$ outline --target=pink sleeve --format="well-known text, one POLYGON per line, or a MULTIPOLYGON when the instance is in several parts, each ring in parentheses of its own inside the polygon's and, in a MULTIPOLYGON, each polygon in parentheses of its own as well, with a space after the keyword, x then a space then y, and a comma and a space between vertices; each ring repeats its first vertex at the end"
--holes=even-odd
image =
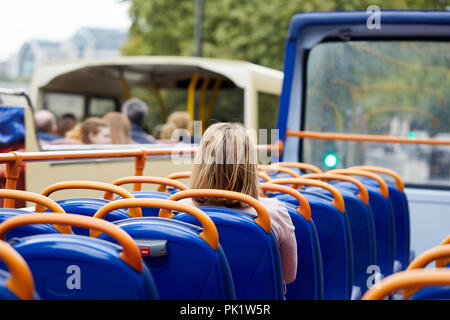
POLYGON ((296 277, 297 267, 297 244, 295 236, 295 228, 288 212, 284 204, 280 201, 274 198, 263 198, 262 202, 266 204, 271 220, 271 227, 278 241, 282 264, 284 283, 290 283, 294 281, 296 277))
POLYGON ((295 230, 294 226, 285 206, 280 202, 278 213, 282 224, 280 229, 282 230, 279 242, 281 258, 282 262, 284 283, 289 283, 293 282, 296 278, 297 266, 298 261, 297 252, 297 244, 295 236, 295 230))

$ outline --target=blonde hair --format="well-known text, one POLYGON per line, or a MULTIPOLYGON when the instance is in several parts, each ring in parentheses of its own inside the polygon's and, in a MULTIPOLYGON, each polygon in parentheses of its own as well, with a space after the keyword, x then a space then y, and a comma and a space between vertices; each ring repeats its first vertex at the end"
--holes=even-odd
POLYGON ((187 130, 191 135, 192 133, 193 127, 193 123, 188 112, 184 111, 175 111, 168 117, 167 122, 168 123, 172 123, 174 124, 176 129, 183 129, 187 130))
POLYGON ((111 128, 111 144, 128 144, 133 143, 130 137, 131 123, 127 116, 119 112, 110 112, 103 116, 103 120, 107 122, 111 128))
POLYGON ((96 117, 90 117, 86 119, 85 119, 81 125, 81 138, 83 143, 88 144, 92 144, 92 142, 89 136, 90 132, 91 133, 97 134, 100 130, 101 128, 105 127, 109 127, 109 124, 104 120, 100 118, 96 117))
MULTIPOLYGON (((243 193, 258 199, 259 191, 259 182, 257 173, 256 150, 247 133, 241 124, 233 123, 216 123, 208 128, 205 132, 200 143, 199 149, 197 150, 191 176, 191 189, 220 189, 239 192, 243 193)), ((199 203, 210 203, 216 205, 224 205, 229 207, 242 206, 247 206, 238 201, 218 198, 195 198, 194 200, 199 203)))
POLYGON ((79 143, 83 143, 82 140, 81 124, 76 124, 73 128, 65 133, 65 138, 72 141, 79 143))

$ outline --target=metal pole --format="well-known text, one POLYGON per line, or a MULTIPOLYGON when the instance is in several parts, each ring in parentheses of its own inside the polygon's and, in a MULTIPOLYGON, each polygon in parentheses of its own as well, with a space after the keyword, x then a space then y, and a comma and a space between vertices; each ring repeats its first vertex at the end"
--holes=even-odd
POLYGON ((195 56, 200 57, 202 56, 202 42, 203 38, 202 34, 203 18, 204 0, 197 0, 196 3, 196 22, 194 39, 195 43, 195 56))

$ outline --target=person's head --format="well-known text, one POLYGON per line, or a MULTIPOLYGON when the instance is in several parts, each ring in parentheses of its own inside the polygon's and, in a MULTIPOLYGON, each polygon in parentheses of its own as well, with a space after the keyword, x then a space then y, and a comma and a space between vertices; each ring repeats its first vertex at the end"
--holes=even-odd
POLYGON ((58 121, 57 128, 57 134, 63 137, 65 136, 66 132, 70 130, 77 124, 76 119, 74 115, 70 113, 65 113, 67 114, 62 115, 58 121))
POLYGON ((80 143, 84 143, 82 141, 82 132, 81 128, 82 124, 78 123, 72 129, 68 130, 65 134, 65 138, 74 142, 80 143))
MULTIPOLYGON (((257 174, 257 169, 256 150, 245 129, 241 124, 233 123, 216 123, 208 128, 205 132, 200 143, 199 149, 197 150, 191 176, 191 189, 221 189, 243 193, 258 199, 259 191, 259 182, 257 174)), ((200 202, 208 202, 220 205, 233 206, 241 205, 238 201, 222 199, 196 198, 195 201, 200 202)))
POLYGON ((122 113, 126 115, 132 123, 137 125, 142 126, 146 117, 147 117, 148 111, 148 107, 146 103, 140 99, 136 98, 132 98, 125 101, 125 102, 122 106, 122 113))
POLYGON ((111 129, 111 144, 127 144, 132 143, 130 136, 131 125, 130 121, 127 116, 119 112, 108 112, 103 118, 109 125, 111 129))
POLYGON ((183 129, 187 130, 192 135, 192 131, 193 123, 190 118, 189 113, 185 111, 175 111, 168 117, 167 122, 168 123, 173 123, 177 129, 183 129))
POLYGON ((95 117, 91 117, 84 120, 81 126, 82 142, 86 144, 111 144, 110 128, 108 124, 105 120, 95 117))
POLYGON ((36 129, 38 132, 55 133, 56 131, 56 119, 54 115, 50 112, 46 110, 38 110, 40 111, 35 112, 34 116, 36 129))

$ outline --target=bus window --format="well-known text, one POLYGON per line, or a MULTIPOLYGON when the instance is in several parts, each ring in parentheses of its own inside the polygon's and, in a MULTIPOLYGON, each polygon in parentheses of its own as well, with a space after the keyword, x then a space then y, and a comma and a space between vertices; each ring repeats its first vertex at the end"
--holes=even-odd
POLYGON ((116 105, 114 100, 113 99, 101 98, 90 98, 89 109, 89 116, 96 117, 103 117, 106 113, 114 111, 116 111, 116 105))
POLYGON ((47 92, 44 95, 43 108, 48 110, 52 112, 58 120, 63 114, 69 113, 74 114, 77 120, 80 121, 83 119, 84 111, 84 99, 82 95, 47 92))
MULTIPOLYGON (((378 135, 416 139, 450 139, 450 44, 446 42, 430 41, 360 41, 334 42, 323 42, 314 47, 309 53, 307 61, 306 88, 306 108, 304 118, 304 130, 309 131, 378 135)), ((354 141, 303 139, 303 161, 319 165, 323 169, 347 167, 354 165, 375 165, 390 168, 398 172, 406 183, 423 185, 450 186, 450 145, 437 145, 382 142, 358 142, 354 141)))

